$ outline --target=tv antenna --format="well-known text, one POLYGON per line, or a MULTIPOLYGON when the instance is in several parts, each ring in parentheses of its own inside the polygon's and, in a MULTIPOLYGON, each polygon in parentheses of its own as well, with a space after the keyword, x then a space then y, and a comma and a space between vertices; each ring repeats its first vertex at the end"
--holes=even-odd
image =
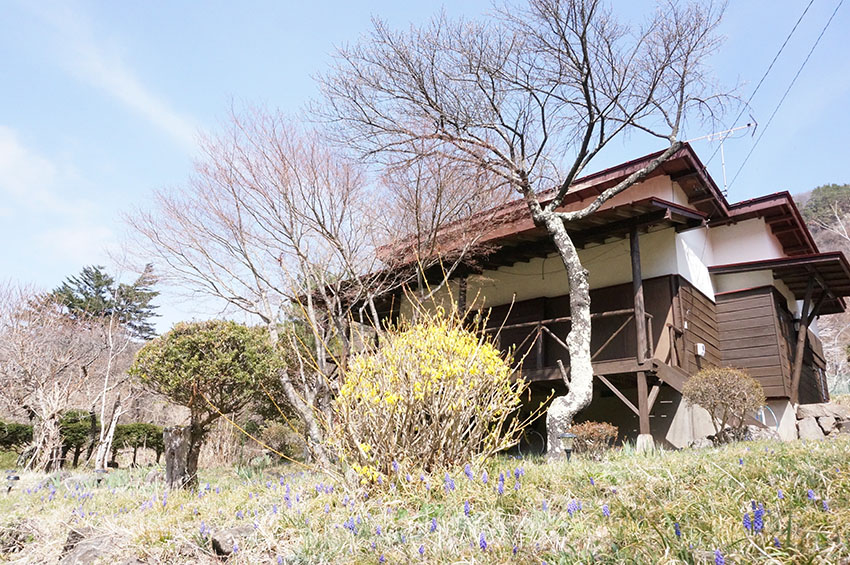
POLYGON ((710 142, 719 141, 720 147, 721 162, 723 178, 723 193, 724 197, 728 196, 728 186, 726 170, 724 146, 724 141, 730 137, 734 133, 746 129, 753 128, 752 135, 754 135, 758 124, 750 115, 751 121, 744 125, 721 131, 708 134, 688 140, 688 143, 705 139, 710 142))

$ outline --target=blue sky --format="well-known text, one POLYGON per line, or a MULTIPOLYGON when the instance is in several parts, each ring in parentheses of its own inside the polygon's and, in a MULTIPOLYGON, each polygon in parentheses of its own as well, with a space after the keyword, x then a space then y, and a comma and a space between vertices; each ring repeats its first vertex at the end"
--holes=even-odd
MULTIPOLYGON (((424 22, 441 7, 441 3, 355 0, 303 2, 61 2, 0 0, 0 241, 6 242, 0 256, 0 280, 25 281, 49 289, 88 264, 112 264, 107 251, 117 249, 125 229, 120 215, 147 203, 152 189, 182 185, 190 173, 198 133, 215 129, 225 118, 231 104, 262 104, 295 113, 318 92, 312 77, 325 69, 335 45, 353 41, 368 31, 372 14, 397 27, 424 22)), ((730 200, 736 201, 779 190, 800 192, 828 182, 850 182, 850 52, 845 34, 850 27, 850 6, 842 6, 745 168, 730 190, 730 200)), ((721 29, 727 40, 712 62, 719 81, 726 86, 738 85, 747 98, 809 0, 740 1, 730 4, 721 29)), ((839 0, 816 0, 753 102, 751 112, 763 127, 839 0)), ((623 139, 594 168, 615 164, 658 148, 636 139, 623 139)), ((726 144, 727 172, 731 180, 755 140, 747 135, 726 144)), ((490 1, 467 0, 444 7, 450 15, 478 16, 490 9, 490 1)), ((191 307, 169 299, 161 325, 196 314, 191 307)), ((652 6, 651 2, 613 2, 623 18, 637 18, 652 6)), ((707 161, 716 145, 696 141, 697 152, 707 161)), ((708 166, 717 183, 722 184, 719 155, 708 166)))

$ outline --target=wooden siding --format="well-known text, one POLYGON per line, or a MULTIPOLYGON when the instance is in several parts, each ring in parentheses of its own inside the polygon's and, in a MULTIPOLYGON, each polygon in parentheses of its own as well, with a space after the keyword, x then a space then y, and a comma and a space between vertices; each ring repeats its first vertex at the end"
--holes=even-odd
POLYGON ((682 331, 681 347, 677 349, 680 357, 679 362, 680 368, 692 375, 705 366, 716 366, 721 363, 720 334, 718 330, 718 321, 719 313, 714 302, 698 290, 682 277, 678 277, 678 293, 679 327, 682 331), (696 355, 697 343, 703 343, 707 349, 704 359, 696 355))
MULTIPOLYGON (((717 296, 717 311, 722 365, 745 370, 761 384, 767 397, 788 397, 790 390, 790 363, 788 354, 789 324, 790 315, 785 319, 778 315, 774 288, 766 286, 717 296)), ((793 324, 789 329, 793 333, 793 324)))

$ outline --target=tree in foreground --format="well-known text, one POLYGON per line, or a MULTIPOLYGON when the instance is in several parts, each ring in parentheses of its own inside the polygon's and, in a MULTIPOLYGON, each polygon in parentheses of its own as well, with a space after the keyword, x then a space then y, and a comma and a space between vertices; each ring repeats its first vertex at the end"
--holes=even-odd
POLYGON ((744 371, 722 367, 712 367, 700 371, 685 383, 682 393, 686 401, 704 408, 710 414, 715 430, 715 439, 719 442, 739 437, 747 416, 751 416, 765 404, 765 396, 761 385, 744 371))
POLYGON ((222 415, 237 412, 248 404, 258 389, 260 382, 273 376, 280 368, 275 351, 269 343, 265 328, 248 327, 229 321, 210 321, 194 323, 180 323, 167 333, 145 345, 138 353, 130 371, 144 387, 188 408, 190 412, 189 426, 171 431, 170 436, 178 445, 170 445, 166 436, 167 481, 171 487, 190 487, 197 484, 197 470, 200 448, 212 424, 222 415), (176 455, 169 457, 169 450, 174 450, 176 455))
POLYGON ((567 395, 553 400, 548 417, 549 450, 563 451, 557 434, 571 424, 574 415, 591 402, 593 377, 590 350, 590 299, 588 277, 569 233, 569 224, 593 214, 609 199, 643 179, 682 147, 680 136, 688 118, 713 118, 725 97, 715 95, 705 69, 706 60, 719 44, 715 32, 722 11, 709 4, 665 2, 651 19, 638 26, 618 22, 612 10, 598 0, 530 0, 524 5, 508 5, 494 18, 484 22, 452 21, 441 14, 428 26, 397 33, 378 20, 370 36, 359 43, 339 50, 335 67, 322 81, 327 105, 316 108, 335 128, 340 141, 383 163, 408 163, 423 156, 422 149, 492 173, 524 199, 533 222, 547 230, 568 274, 572 325, 566 340, 570 356, 567 395), (610 142, 632 132, 651 135, 667 146, 655 158, 579 210, 562 207, 573 182, 610 142))

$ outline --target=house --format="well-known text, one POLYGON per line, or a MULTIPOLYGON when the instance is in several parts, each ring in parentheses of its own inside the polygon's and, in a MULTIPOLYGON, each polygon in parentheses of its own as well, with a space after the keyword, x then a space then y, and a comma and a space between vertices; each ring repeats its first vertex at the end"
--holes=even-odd
MULTIPOLYGON (((643 181, 618 194, 591 216, 568 227, 589 275, 592 306, 592 352, 595 377, 593 402, 577 418, 612 422, 620 428, 622 440, 651 432, 657 443, 680 447, 713 432, 707 412, 682 402, 682 384, 704 366, 741 367, 762 384, 769 402, 761 419, 786 439, 796 437, 796 405, 828 401, 824 358, 817 332, 817 317, 845 310, 844 297, 850 295, 850 265, 841 253, 820 253, 789 193, 781 192, 733 204, 728 203, 691 147, 687 144, 643 181)), ((551 392, 566 393, 557 362, 570 365, 564 342, 569 326, 569 287, 565 271, 545 230, 534 226, 523 201, 513 201, 492 212, 481 240, 490 250, 454 273, 444 296, 490 309, 489 328, 499 328, 499 344, 523 356, 522 373, 531 383, 532 405, 551 392)), ((657 156, 652 154, 579 179, 570 190, 562 209, 580 209, 592 201, 596 196, 657 156)))

